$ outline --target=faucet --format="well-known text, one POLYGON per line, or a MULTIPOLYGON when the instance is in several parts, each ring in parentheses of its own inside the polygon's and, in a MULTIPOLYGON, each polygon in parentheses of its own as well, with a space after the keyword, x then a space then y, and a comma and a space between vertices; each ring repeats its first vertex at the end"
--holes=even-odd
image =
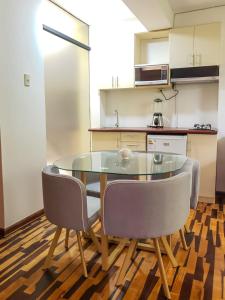
POLYGON ((119 125, 119 119, 118 110, 114 110, 114 112, 116 115, 116 120, 115 127, 117 127, 118 129, 119 125))

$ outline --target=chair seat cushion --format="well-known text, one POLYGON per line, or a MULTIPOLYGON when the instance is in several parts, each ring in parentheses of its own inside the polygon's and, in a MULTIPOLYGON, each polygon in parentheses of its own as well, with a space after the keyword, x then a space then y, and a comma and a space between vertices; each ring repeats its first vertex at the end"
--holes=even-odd
POLYGON ((89 196, 87 196, 87 203, 88 221, 89 225, 91 225, 99 218, 100 214, 100 199, 95 197, 89 196))

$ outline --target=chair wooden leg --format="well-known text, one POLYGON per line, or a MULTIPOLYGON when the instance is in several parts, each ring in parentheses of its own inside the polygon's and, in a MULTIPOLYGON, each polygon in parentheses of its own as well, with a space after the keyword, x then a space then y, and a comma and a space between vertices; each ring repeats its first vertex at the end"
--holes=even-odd
POLYGON ((169 245, 170 249, 172 245, 172 236, 170 235, 167 236, 167 241, 169 245))
POLYGON ((70 229, 66 229, 65 245, 65 249, 68 250, 69 248, 69 237, 70 229))
POLYGON ((130 243, 127 253, 122 266, 120 270, 116 284, 117 286, 121 285, 124 278, 132 256, 137 243, 135 240, 132 240, 130 243))
POLYGON ((188 250, 188 249, 185 238, 184 234, 183 229, 180 229, 179 231, 182 244, 184 250, 188 250))
POLYGON ((133 260, 135 257, 137 247, 138 243, 138 242, 137 240, 134 248, 133 251, 131 258, 133 260))
POLYGON ((189 226, 185 224, 184 227, 186 233, 190 233, 191 232, 189 226))
POLYGON ((92 228, 89 229, 90 236, 97 249, 98 252, 101 253, 101 245, 96 236, 95 233, 94 233, 92 228))
POLYGON ((163 283, 163 287, 165 295, 168 299, 171 299, 171 297, 169 289, 168 284, 164 267, 161 255, 161 251, 160 250, 158 238, 154 238, 153 241, 156 253, 156 254, 158 261, 159 268, 162 282, 163 283))
POLYGON ((62 229, 63 228, 57 227, 53 240, 49 249, 49 251, 44 263, 43 268, 43 269, 47 269, 49 266, 50 261, 54 253, 54 251, 57 245, 62 229))
POLYGON ((84 276, 87 278, 88 277, 86 265, 84 258, 84 254, 82 245, 81 240, 81 236, 79 231, 76 231, 77 238, 79 250, 80 252, 81 259, 83 270, 84 276))
POLYGON ((170 247, 166 237, 162 237, 160 238, 164 248, 169 258, 171 263, 174 268, 178 267, 178 264, 175 257, 174 256, 172 251, 170 247))

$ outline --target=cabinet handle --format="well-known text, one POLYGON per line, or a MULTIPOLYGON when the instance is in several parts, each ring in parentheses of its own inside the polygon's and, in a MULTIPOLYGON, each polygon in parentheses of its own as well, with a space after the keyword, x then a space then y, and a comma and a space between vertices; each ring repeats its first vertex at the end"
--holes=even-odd
POLYGON ((195 57, 195 66, 200 66, 201 64, 201 54, 196 54, 195 57))
POLYGON ((188 54, 188 64, 192 66, 194 66, 194 54, 190 54, 189 56, 188 54))
POLYGON ((170 146, 170 143, 168 142, 164 142, 163 145, 166 146, 170 146))
POLYGON ((114 77, 112 75, 112 88, 114 88, 114 77))
POLYGON ((116 80, 116 86, 118 89, 119 85, 119 80, 117 75, 116 80))
POLYGON ((148 144, 154 144, 154 141, 152 140, 148 140, 148 144))

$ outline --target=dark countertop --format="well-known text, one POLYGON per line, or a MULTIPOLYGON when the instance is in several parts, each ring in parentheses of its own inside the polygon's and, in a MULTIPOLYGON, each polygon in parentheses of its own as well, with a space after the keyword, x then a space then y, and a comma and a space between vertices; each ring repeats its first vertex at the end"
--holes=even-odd
POLYGON ((200 130, 184 128, 177 128, 169 127, 159 128, 139 127, 121 127, 117 128, 111 127, 104 127, 100 128, 90 128, 89 131, 96 132, 145 132, 149 134, 172 134, 176 135, 193 134, 204 134, 215 135, 217 134, 217 130, 200 130))

